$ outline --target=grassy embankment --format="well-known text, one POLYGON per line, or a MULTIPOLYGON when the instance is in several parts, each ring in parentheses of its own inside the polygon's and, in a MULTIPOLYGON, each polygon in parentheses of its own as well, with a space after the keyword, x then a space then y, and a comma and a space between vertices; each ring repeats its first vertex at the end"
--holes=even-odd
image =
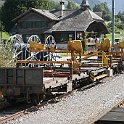
MULTIPOLYGON (((124 31, 121 30, 120 33, 115 33, 115 39, 118 38, 124 39, 124 31)), ((112 37, 112 34, 110 33, 111 34, 107 34, 107 36, 111 41, 112 37)))

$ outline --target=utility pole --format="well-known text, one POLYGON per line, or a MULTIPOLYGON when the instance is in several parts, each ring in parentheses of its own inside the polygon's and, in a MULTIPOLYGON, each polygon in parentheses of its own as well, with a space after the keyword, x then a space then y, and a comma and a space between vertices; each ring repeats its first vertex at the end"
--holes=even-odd
POLYGON ((0 19, 0 42, 2 42, 2 23, 0 19))
POLYGON ((114 27, 115 23, 115 19, 114 15, 115 9, 114 0, 112 0, 112 46, 114 46, 114 38, 115 26, 114 27))
MULTIPOLYGON (((114 28, 115 23, 114 10, 115 9, 114 4, 114 0, 112 0, 112 45, 111 52, 113 52, 114 42, 114 38, 115 26, 114 28)), ((110 57, 110 68, 112 65, 112 54, 110 57)))

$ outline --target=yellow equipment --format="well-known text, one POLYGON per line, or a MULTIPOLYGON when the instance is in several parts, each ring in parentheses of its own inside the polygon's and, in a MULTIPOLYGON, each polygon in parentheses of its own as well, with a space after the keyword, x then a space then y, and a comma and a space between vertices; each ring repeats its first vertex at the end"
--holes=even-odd
POLYGON ((108 58, 105 52, 103 51, 97 51, 92 53, 88 55, 87 55, 80 60, 85 60, 91 57, 96 56, 101 56, 102 58, 102 66, 109 66, 109 63, 108 58))
POLYGON ((111 47, 111 43, 109 39, 108 38, 104 38, 103 42, 100 44, 97 40, 96 45, 96 49, 97 47, 100 55, 101 53, 102 59, 102 65, 105 66, 109 66, 109 60, 107 54, 106 56, 106 52, 110 52, 111 47))
POLYGON ((111 45, 110 40, 107 38, 106 37, 101 45, 101 50, 107 52, 105 51, 110 51, 111 45))
POLYGON ((122 40, 118 45, 121 50, 121 59, 124 60, 124 50, 123 52, 124 48, 124 40, 122 40))
POLYGON ((118 44, 119 48, 124 49, 124 40, 123 40, 118 44))
POLYGON ((80 58, 81 56, 82 51, 83 52, 82 44, 80 40, 71 40, 73 41, 68 41, 68 49, 71 53, 71 56, 72 66, 74 70, 74 72, 79 73, 80 73, 80 66, 79 62, 76 58, 76 53, 79 53, 80 58))
POLYGON ((100 50, 105 52, 109 52, 111 47, 111 44, 109 39, 107 38, 105 38, 103 42, 100 44, 99 42, 98 44, 98 40, 96 43, 96 47, 100 50))
POLYGON ((77 52, 75 53, 79 53, 83 52, 82 44, 80 40, 71 40, 73 41, 68 41, 68 50, 73 51, 77 52))
POLYGON ((38 52, 42 50, 45 50, 45 45, 44 44, 40 44, 36 42, 31 41, 30 44, 30 46, 29 51, 34 52, 38 52))
MULTIPOLYGON (((68 48, 64 50, 60 50, 56 48, 51 47, 49 48, 50 49, 46 48, 46 45, 37 43, 35 42, 30 42, 30 52, 50 52, 54 53, 55 52, 60 53, 64 52, 69 53, 71 53, 71 57, 69 62, 65 61, 45 61, 47 62, 43 61, 45 62, 42 61, 42 63, 60 63, 64 64, 62 63, 67 64, 67 62, 69 66, 73 68, 74 72, 79 73, 80 71, 80 60, 81 62, 80 58, 78 61, 76 57, 77 57, 78 54, 81 59, 81 54, 83 53, 82 42, 79 40, 71 40, 73 41, 68 41, 67 47, 68 48)), ((108 61, 108 57, 107 57, 105 52, 110 50, 111 46, 110 41, 108 38, 105 38, 103 42, 104 43, 99 44, 97 41, 96 45, 99 50, 99 51, 94 53, 90 55, 85 55, 87 56, 83 58, 83 60, 89 58, 91 56, 97 55, 98 56, 102 56, 102 64, 103 66, 107 66, 109 65, 108 61)))
POLYGON ((102 65, 105 66, 109 66, 109 61, 108 57, 107 57, 105 52, 102 51, 102 65))
POLYGON ((29 51, 32 52, 44 52, 59 53, 63 53, 63 52, 67 53, 71 53, 71 58, 69 62, 67 61, 51 61, 53 60, 45 61, 34 61, 30 60, 32 61, 26 60, 18 60, 17 63, 50 63, 48 64, 52 63, 52 64, 54 63, 67 64, 72 68, 73 68, 74 72, 79 73, 80 73, 80 67, 79 67, 80 65, 78 60, 76 59, 77 55, 76 53, 81 56, 81 54, 83 51, 82 44, 80 40, 71 40, 73 41, 68 41, 68 42, 67 46, 68 45, 67 49, 63 50, 58 49, 55 47, 50 46, 49 48, 44 44, 40 44, 36 42, 30 42, 30 46, 29 51))

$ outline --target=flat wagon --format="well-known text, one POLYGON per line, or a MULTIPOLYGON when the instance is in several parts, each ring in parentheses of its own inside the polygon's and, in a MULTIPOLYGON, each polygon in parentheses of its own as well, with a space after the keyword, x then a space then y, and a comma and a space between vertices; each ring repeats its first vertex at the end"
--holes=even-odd
POLYGON ((0 91, 2 92, 5 99, 10 102, 14 102, 18 100, 24 99, 24 98, 28 101, 26 102, 32 101, 38 99, 39 99, 40 96, 43 95, 44 90, 43 79, 43 69, 41 68, 0 68, 0 91))

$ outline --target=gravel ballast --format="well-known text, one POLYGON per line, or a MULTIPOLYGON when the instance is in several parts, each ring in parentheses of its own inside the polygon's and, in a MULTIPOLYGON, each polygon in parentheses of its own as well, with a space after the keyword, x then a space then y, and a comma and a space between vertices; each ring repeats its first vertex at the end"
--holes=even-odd
POLYGON ((64 98, 59 102, 55 104, 50 104, 47 106, 35 112, 30 113, 30 114, 20 118, 14 121, 8 123, 15 124, 92 124, 92 123, 100 118, 113 108, 118 102, 124 99, 124 74, 119 75, 121 76, 112 77, 105 79, 105 82, 107 83, 103 83, 89 89, 82 91, 76 91, 70 96, 66 98, 64 98))

